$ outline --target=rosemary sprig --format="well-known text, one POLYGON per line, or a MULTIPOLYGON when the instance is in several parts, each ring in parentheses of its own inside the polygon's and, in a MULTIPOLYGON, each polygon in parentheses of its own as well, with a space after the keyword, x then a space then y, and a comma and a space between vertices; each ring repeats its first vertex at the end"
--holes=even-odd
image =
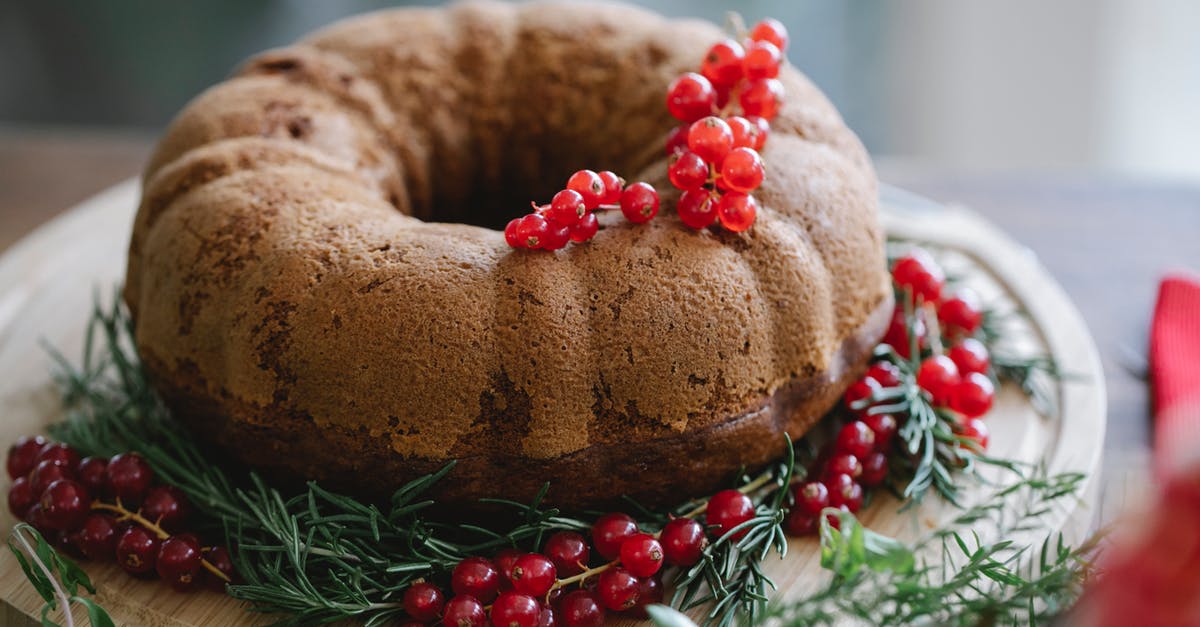
POLYGON ((79 594, 80 587, 94 595, 96 590, 87 574, 76 564, 53 549, 40 533, 29 524, 17 523, 9 535, 8 545, 26 576, 45 603, 41 611, 41 621, 43 626, 56 626, 60 624, 50 619, 50 613, 61 608, 65 627, 74 627, 75 623, 71 608, 72 603, 82 605, 86 609, 91 627, 113 627, 114 623, 105 610, 88 598, 79 594))

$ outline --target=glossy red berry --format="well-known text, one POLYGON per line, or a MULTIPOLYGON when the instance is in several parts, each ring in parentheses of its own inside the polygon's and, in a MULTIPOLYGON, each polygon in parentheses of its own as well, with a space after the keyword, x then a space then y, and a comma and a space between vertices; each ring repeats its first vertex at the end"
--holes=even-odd
POLYGON ((783 102, 784 94, 784 89, 781 82, 774 78, 768 78, 748 82, 739 96, 739 103, 742 108, 744 115, 761 117, 769 121, 775 118, 783 102))
MULTIPOLYGON (((578 191, 571 189, 565 189, 555 194, 551 201, 546 217, 562 225, 570 227, 576 225, 589 212, 584 198, 578 191)), ((595 173, 591 173, 596 179, 597 184, 602 185, 595 173)), ((598 200, 598 194, 593 196, 598 200)))
POLYGON ((91 494, 97 497, 105 493, 107 481, 107 459, 95 457, 88 457, 81 460, 77 468, 77 478, 91 494))
POLYGON ((845 474, 856 480, 862 475, 863 468, 859 458, 854 455, 847 453, 841 453, 833 456, 830 460, 827 467, 827 473, 831 475, 836 474, 845 474))
POLYGON ((659 539, 667 563, 678 566, 689 567, 698 562, 707 543, 707 539, 703 526, 695 520, 684 518, 677 518, 669 521, 662 529, 659 539))
POLYGON ((696 154, 688 151, 677 154, 668 169, 668 176, 673 186, 681 190, 692 190, 702 187, 708 180, 710 172, 708 164, 696 154))
POLYGON ((605 197, 607 190, 603 179, 594 171, 585 169, 577 171, 569 178, 566 186, 567 190, 575 191, 581 196, 587 210, 592 210, 599 206, 605 197))
POLYGON ((487 603, 495 599, 500 587, 500 575, 493 563, 483 557, 470 557, 459 562, 452 571, 451 578, 451 587, 456 595, 470 595, 482 602, 487 603))
POLYGON ((615 567, 604 571, 597 578, 595 594, 602 605, 610 611, 624 611, 630 609, 637 603, 640 585, 637 578, 625 568, 615 567))
POLYGON ((890 446, 893 439, 898 429, 898 423, 895 417, 890 414, 882 413, 884 414, 872 414, 862 417, 861 421, 868 426, 874 435, 874 450, 877 452, 886 452, 890 446))
POLYGON ((907 255, 898 260, 892 270, 893 281, 899 286, 923 301, 935 303, 940 299, 941 291, 945 281, 944 273, 939 264, 924 249, 915 249, 907 255))
MULTIPOLYGON (((890 345, 900 356, 906 359, 911 358, 912 346, 904 309, 901 305, 894 310, 892 321, 882 343, 890 345)), ((927 346, 927 331, 924 321, 918 317, 915 321, 914 329, 919 349, 927 346)))
POLYGON ((717 206, 717 214, 722 226, 733 232, 743 232, 750 228, 755 222, 758 208, 756 199, 751 195, 732 191, 722 194, 717 206))
POLYGON ((681 196, 677 205, 677 211, 682 223, 694 229, 702 229, 711 225, 717 218, 716 203, 712 201, 710 192, 704 189, 686 190, 681 196))
POLYGON ((968 418, 958 425, 956 429, 959 435, 977 444, 979 449, 986 450, 989 442, 989 430, 984 421, 978 418, 968 418))
POLYGON ((146 460, 135 453, 122 453, 112 457, 109 461, 107 469, 107 481, 109 492, 127 504, 135 504, 140 502, 153 482, 154 474, 146 460))
POLYGON ((200 546, 191 538, 171 537, 162 541, 155 562, 155 568, 160 578, 177 591, 186 591, 192 589, 199 581, 202 557, 200 546))
POLYGON ((784 530, 788 535, 795 537, 801 537, 815 534, 818 528, 817 523, 818 517, 799 510, 792 510, 785 516, 783 524, 784 530))
POLYGON ((875 452, 866 457, 862 462, 862 472, 858 479, 859 483, 866 487, 873 487, 882 483, 886 477, 888 469, 888 464, 886 456, 880 452, 875 452))
POLYGON ((983 320, 982 306, 978 295, 974 290, 965 287, 959 289, 950 297, 942 301, 938 308, 938 317, 945 335, 953 336, 958 335, 971 335, 980 328, 983 320))
POLYGON ((639 582, 638 599, 634 607, 627 611, 629 615, 642 620, 650 619, 645 607, 662 603, 664 596, 663 584, 658 576, 641 578, 639 582))
POLYGON ((29 508, 26 513, 25 520, 27 522, 44 535, 50 535, 57 532, 46 524, 42 511, 42 507, 39 501, 35 501, 29 508))
POLYGON ((770 122, 765 118, 758 116, 753 116, 747 115, 745 118, 755 125, 758 131, 755 137, 756 145, 749 146, 761 152, 766 142, 770 132, 770 122))
POLYGON ((38 461, 56 460, 72 468, 77 468, 81 459, 79 453, 69 446, 64 443, 58 442, 49 442, 43 446, 38 455, 38 461))
POLYGON ((39 498, 52 483, 64 479, 75 479, 74 469, 65 465, 61 460, 50 459, 39 462, 29 476, 32 492, 39 498))
POLYGON ((513 548, 502 550, 493 556, 491 560, 495 566, 500 575, 501 591, 513 588, 513 568, 516 562, 526 552, 513 548))
POLYGON ((519 557, 513 565, 511 577, 514 590, 520 593, 538 597, 545 595, 553 585, 557 577, 556 567, 548 557, 540 554, 531 553, 519 557))
POLYGON ((735 149, 741 147, 749 148, 758 151, 761 147, 758 126, 746 118, 741 116, 733 116, 726 119, 730 127, 733 135, 733 144, 735 149))
POLYGON ((190 502, 182 491, 173 486, 161 485, 152 488, 148 491, 142 503, 142 514, 148 519, 157 523, 169 531, 179 531, 190 515, 192 510, 190 502))
POLYGON ((795 509, 810 517, 814 517, 829 505, 829 495, 827 486, 821 482, 809 481, 797 487, 795 493, 795 509))
POLYGON ((835 441, 835 451, 843 453, 848 453, 862 459, 874 451, 875 443, 875 433, 862 421, 855 420, 844 425, 839 432, 835 441))
POLYGON ((688 147, 690 151, 696 154, 707 163, 719 165, 733 147, 733 138, 732 129, 723 119, 713 116, 707 116, 692 123, 688 132, 688 147))
POLYGON ((60 479, 50 484, 40 498, 43 513, 46 523, 52 528, 62 531, 69 531, 78 527, 90 511, 92 497, 81 484, 71 479, 60 479))
POLYGON ((585 570, 590 558, 590 549, 585 538, 578 533, 567 531, 562 531, 554 534, 547 540, 543 548, 545 554, 553 564, 559 576, 568 577, 579 573, 585 570))
POLYGON ((622 565, 634 575, 640 578, 650 577, 658 572, 663 566, 665 557, 663 548, 659 541, 649 534, 639 533, 628 538, 622 543, 619 555, 622 565))
POLYGON ((75 537, 75 542, 80 551, 88 558, 98 561, 109 561, 114 558, 118 534, 118 526, 116 521, 112 516, 98 512, 92 512, 85 517, 75 537))
POLYGON ((13 482, 9 490, 7 497, 8 506, 11 513, 19 519, 24 519, 29 509, 37 500, 37 495, 34 494, 30 480, 24 476, 18 476, 13 482))
POLYGON ((846 408, 857 415, 864 415, 870 406, 870 401, 874 395, 876 395, 881 388, 880 384, 874 379, 870 377, 863 377, 851 384, 846 390, 843 396, 843 402, 846 408))
POLYGON ((488 617, 483 605, 479 600, 469 595, 457 595, 447 602, 443 613, 442 624, 448 627, 483 627, 488 624, 488 617))
POLYGON ((861 507, 863 499, 863 487, 851 477, 844 474, 836 474, 829 477, 826 481, 826 485, 829 490, 829 498, 830 506, 835 508, 844 507, 851 512, 857 512, 861 507))
POLYGON ((986 374, 990 366, 990 356, 987 347, 977 339, 967 338, 953 346, 947 351, 947 355, 957 366, 961 375, 965 375, 969 373, 977 373, 986 374))
POLYGON ((758 41, 767 41, 772 43, 781 51, 786 50, 788 43, 788 33, 786 28, 782 23, 775 19, 771 18, 766 18, 755 25, 751 30, 749 36, 751 40, 758 41))
POLYGON ((524 248, 533 249, 537 249, 542 247, 547 237, 549 229, 549 223, 543 216, 536 214, 530 214, 521 218, 515 229, 516 237, 524 248))
MULTIPOLYGON (((669 133, 665 146, 665 151, 667 155, 672 155, 677 154, 687 149, 687 134, 690 124, 683 124, 676 127, 669 133)), ((619 196, 618 200, 613 202, 619 202, 619 196)))
MULTIPOLYGON (((232 582, 236 581, 236 571, 231 556, 226 548, 219 546, 202 548, 202 556, 204 560, 228 578, 232 582)), ((203 573, 206 586, 215 591, 223 593, 226 591, 226 581, 205 570, 203 573)))
POLYGON ((403 604, 405 611, 412 619, 424 623, 429 623, 440 617, 446 605, 446 597, 440 588, 428 582, 419 582, 411 585, 407 588, 403 596, 403 604))
POLYGON ((570 227, 562 225, 553 219, 547 221, 547 230, 541 246, 543 250, 553 251, 562 249, 570 242, 570 227))
POLYGON ((917 384, 930 395, 935 406, 949 406, 960 380, 960 376, 956 364, 948 357, 944 355, 934 355, 924 360, 919 367, 917 374, 917 384))
POLYGON ((721 166, 721 175, 724 186, 728 189, 738 192, 749 193, 760 186, 764 177, 764 166, 759 154, 753 149, 745 147, 735 147, 727 154, 721 166))
MULTIPOLYGON (((715 526, 714 535, 719 538, 724 536, 739 525, 751 519, 754 515, 754 506, 749 497, 737 490, 728 489, 715 493, 709 500, 706 510, 706 521, 709 527, 715 526)), ((744 536, 747 530, 743 529, 735 534, 732 539, 737 540, 744 536)))
POLYGON ((638 182, 628 186, 622 193, 620 204, 623 215, 630 221, 636 223, 643 223, 649 221, 657 215, 659 208, 659 197, 655 189, 649 184, 642 182, 638 182))
POLYGON ((624 541, 638 532, 637 524, 631 517, 622 513, 609 513, 596 520, 591 529, 593 545, 597 553, 606 560, 616 559, 619 555, 621 546, 624 541))
POLYGON ((881 388, 889 388, 899 386, 902 380, 902 374, 898 366, 888 361, 880 361, 871 365, 864 376, 873 379, 878 383, 881 388))
POLYGON ((514 218, 508 222, 504 230, 504 235, 506 243, 513 248, 523 248, 525 247, 518 234, 517 228, 520 223, 521 218, 514 218))
POLYGON ((154 534, 139 526, 132 526, 125 529, 118 537, 115 551, 118 564, 127 572, 134 574, 146 574, 154 571, 160 542, 154 534))
POLYGON ((742 66, 745 52, 742 46, 734 40, 726 39, 713 45, 706 54, 701 66, 701 73, 716 87, 732 87, 741 79, 743 70, 742 66))
POLYGON ((615 204, 619 202, 621 193, 625 186, 625 180, 612 171, 602 171, 598 174, 604 186, 604 193, 601 199, 601 204, 615 204))
POLYGON ((6 469, 10 478, 15 479, 26 475, 33 470, 37 463, 39 454, 48 441, 41 436, 22 436, 10 447, 6 461, 6 469))
POLYGON ((716 93, 710 81, 702 75, 694 73, 686 73, 677 78, 669 85, 667 95, 667 107, 672 116, 685 123, 690 123, 712 114, 716 103, 716 93))
POLYGON ((492 604, 490 614, 491 623, 496 627, 537 627, 541 609, 536 599, 528 595, 512 591, 501 593, 492 604))
POLYGON ((744 75, 748 80, 769 79, 778 76, 782 59, 782 54, 777 46, 768 41, 756 41, 749 44, 746 49, 743 64, 744 75))
POLYGON ((569 229, 569 236, 572 241, 579 243, 584 242, 589 240, 597 234, 599 227, 598 219, 594 213, 588 213, 581 219, 579 223, 569 229))
POLYGON ((982 374, 973 372, 966 375, 958 384, 953 394, 950 405, 953 410, 968 418, 979 418, 986 414, 992 407, 994 401, 995 389, 991 379, 982 374))
POLYGON ((558 611, 556 615, 565 627, 601 627, 605 620, 605 610, 593 593, 585 590, 576 590, 563 596, 558 603, 558 611))

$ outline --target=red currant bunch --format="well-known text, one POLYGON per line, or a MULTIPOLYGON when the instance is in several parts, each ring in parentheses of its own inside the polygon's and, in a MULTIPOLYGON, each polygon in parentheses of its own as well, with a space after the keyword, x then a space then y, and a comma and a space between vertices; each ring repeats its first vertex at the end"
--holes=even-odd
POLYGON ((595 212, 599 210, 619 209, 628 220, 635 223, 644 223, 656 217, 659 207, 659 198, 655 189, 647 183, 639 182, 626 186, 624 179, 610 171, 579 170, 569 178, 565 188, 554 195, 548 205, 534 205, 534 212, 512 220, 504 228, 505 241, 513 248, 536 249, 552 251, 562 249, 570 242, 582 243, 594 237, 599 232, 599 222, 595 212))

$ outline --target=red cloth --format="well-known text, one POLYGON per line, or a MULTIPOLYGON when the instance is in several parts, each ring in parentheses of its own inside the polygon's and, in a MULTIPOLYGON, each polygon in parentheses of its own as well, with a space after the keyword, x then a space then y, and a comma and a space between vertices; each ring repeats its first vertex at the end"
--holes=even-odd
POLYGON ((1168 276, 1161 282, 1151 330, 1150 363, 1155 411, 1155 455, 1160 472, 1186 465, 1193 466, 1200 461, 1200 281, 1196 278, 1177 274, 1168 276))

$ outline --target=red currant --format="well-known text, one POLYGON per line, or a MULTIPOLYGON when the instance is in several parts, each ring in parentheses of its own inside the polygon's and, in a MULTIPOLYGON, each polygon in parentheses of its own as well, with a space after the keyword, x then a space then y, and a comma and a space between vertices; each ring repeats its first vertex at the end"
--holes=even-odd
POLYGON ((714 86, 732 87, 742 78, 742 65, 745 54, 742 46, 735 41, 727 39, 713 45, 709 50, 702 63, 701 72, 714 86))
POLYGON ((616 559, 619 555, 621 545, 625 540, 638 532, 637 524, 631 517, 622 513, 609 513, 596 520, 592 527, 592 534, 593 546, 598 554, 606 560, 616 559))
POLYGON ((118 532, 118 527, 115 519, 111 516, 98 512, 92 512, 85 517, 75 537, 75 542, 81 552, 88 558, 98 561, 108 561, 114 559, 118 532))
POLYGON ((61 460, 50 459, 39 462, 29 476, 32 492, 40 498, 40 497, 52 483, 64 479, 75 479, 74 468, 66 466, 61 460))
POLYGON ((118 563, 123 569, 132 574, 145 574, 154 571, 160 542, 154 534, 139 526, 132 526, 127 528, 119 535, 115 550, 118 563))
POLYGON ((960 436, 972 441, 977 444, 979 449, 986 450, 989 442, 989 430, 984 421, 978 418, 968 418, 957 426, 956 430, 960 436))
POLYGON ((686 567, 690 567, 698 562, 707 543, 707 538, 702 525, 694 520, 685 518, 677 518, 669 521, 662 529, 659 540, 666 560, 669 564, 686 567))
POLYGON ((863 468, 859 458, 854 455, 847 453, 841 453, 835 455, 831 458, 827 467, 827 473, 831 475, 838 474, 844 474, 849 476, 854 479, 858 479, 863 472, 863 468))
POLYGON ((964 287, 959 289, 949 298, 942 301, 938 308, 938 318, 944 330, 947 335, 970 335, 979 329, 983 320, 983 315, 979 296, 975 291, 969 288, 964 287))
POLYGON ((739 95, 739 102, 745 115, 761 117, 769 121, 775 118, 782 104, 784 95, 784 89, 781 82, 774 78, 768 78, 749 82, 739 95))
POLYGON ((765 144, 770 132, 770 123, 767 119, 760 116, 750 116, 748 115, 746 119, 753 123, 758 130, 755 140, 755 145, 749 146, 756 150, 761 151, 765 144))
POLYGON ((488 618, 483 605, 479 600, 469 595, 459 595, 452 598, 446 603, 442 618, 442 624, 448 627, 483 627, 488 624, 488 618))
POLYGON ((875 434, 865 423, 855 420, 844 425, 838 433, 835 443, 835 451, 850 454, 861 459, 873 452, 875 445, 875 434))
POLYGON ((881 388, 880 384, 874 379, 870 377, 865 376, 850 385, 846 390, 843 397, 843 401, 846 408, 856 415, 864 415, 870 406, 870 400, 881 388))
POLYGON ((757 41, 751 43, 747 46, 743 63, 744 76, 749 80, 768 79, 778 77, 782 56, 778 47, 767 41, 757 41))
POLYGON ((89 512, 92 499, 82 484, 70 479, 60 479, 50 484, 42 495, 40 501, 46 523, 52 528, 62 531, 69 531, 75 529, 83 520, 89 512))
POLYGON ((514 218, 508 222, 504 230, 504 235, 506 243, 513 248, 523 248, 525 247, 517 232, 518 225, 520 224, 521 218, 514 218))
POLYGON ((857 512, 861 507, 863 499, 863 490, 861 485, 848 475, 842 474, 834 474, 826 482, 829 493, 830 506, 835 508, 844 507, 851 512, 857 512))
POLYGON ((532 553, 519 557, 513 565, 511 578, 514 590, 520 593, 539 597, 545 595, 555 583, 557 575, 554 563, 544 555, 532 553))
MULTIPOLYGON (((709 499, 706 510, 706 521, 710 527, 716 526, 716 537, 722 537, 739 525, 751 519, 754 515, 754 506, 749 497, 737 490, 728 489, 718 492, 709 499)), ((731 539, 737 540, 744 536, 748 530, 744 529, 736 533, 731 539)))
POLYGON ((757 150, 761 149, 759 128, 756 124, 741 116, 733 116, 726 119, 730 126, 733 137, 733 144, 735 149, 741 147, 757 150))
POLYGON ((649 534, 638 533, 626 539, 622 544, 620 550, 620 560, 624 567, 634 575, 641 578, 653 576, 662 568, 664 560, 664 553, 663 548, 659 541, 649 534))
POLYGON ((599 227, 598 219, 595 214, 589 212, 582 218, 578 224, 570 228, 569 234, 570 240, 579 243, 589 240, 597 234, 599 227))
POLYGON ((22 436, 9 448, 6 466, 9 477, 13 479, 24 476, 31 472, 38 462, 38 456, 47 441, 41 436, 22 436))
POLYGON ((681 190, 690 190, 700 188, 709 180, 709 166, 704 160, 694 153, 690 152, 681 152, 673 161, 668 169, 668 176, 673 186, 681 190))
POLYGON ((625 181, 619 176, 611 171, 600 171, 599 176, 604 186, 604 193, 601 199, 601 204, 615 204, 619 202, 621 193, 625 186, 625 181))
MULTIPOLYGON (((904 308, 898 305, 893 314, 893 319, 882 342, 889 345, 902 357, 906 359, 911 357, 912 348, 904 308)), ((917 336, 918 346, 924 348, 927 344, 927 330, 923 320, 918 317, 915 322, 914 331, 917 336)))
POLYGON ((722 226, 733 232, 742 232, 750 228, 755 221, 758 208, 756 200, 752 195, 736 192, 729 192, 722 195, 717 205, 717 214, 722 226))
POLYGON ((596 595, 603 606, 612 611, 624 611, 630 609, 637 603, 640 585, 637 578, 625 568, 615 567, 604 571, 597 577, 596 595))
POLYGON ((810 517, 816 516, 822 510, 829 505, 829 495, 827 487, 822 482, 809 481, 797 487, 795 493, 796 510, 810 517))
POLYGON ((492 601, 498 593, 500 584, 500 575, 493 563, 483 557, 470 557, 459 562, 452 571, 451 578, 451 587, 456 595, 469 595, 485 603, 492 601))
POLYGON ((169 531, 178 531, 189 516, 192 509, 189 501, 182 491, 173 486, 160 485, 152 488, 148 491, 142 505, 142 514, 148 519, 157 523, 169 531))
POLYGON ((655 189, 649 184, 642 182, 638 182, 628 186, 622 193, 620 204, 622 213, 630 221, 636 223, 644 223, 654 218, 659 209, 659 197, 655 189))
MULTIPOLYGON (((675 155, 687 149, 687 133, 689 126, 687 123, 674 128, 670 133, 667 138, 665 151, 667 155, 675 155)), ((612 202, 619 202, 619 199, 612 202)))
POLYGON ((935 406, 949 406, 951 400, 960 380, 958 369, 954 362, 948 357, 944 355, 934 355, 924 360, 919 367, 917 374, 917 384, 931 396, 935 406))
MULTIPOLYGON (((218 546, 202 548, 202 556, 204 560, 232 581, 236 581, 236 571, 230 554, 224 547, 218 546)), ((206 586, 215 591, 222 593, 226 592, 226 581, 210 573, 204 570, 206 586)))
POLYGON ((558 605, 558 612, 556 616, 561 619, 565 627, 601 627, 605 620, 605 610, 593 594, 585 590, 577 590, 563 596, 558 605))
POLYGON ((727 188, 738 192, 749 193, 760 186, 764 177, 764 170, 763 163, 758 153, 754 149, 743 147, 738 147, 731 150, 725 158, 721 166, 721 175, 723 183, 727 188))
POLYGON ((861 484, 866 487, 873 487, 882 483, 886 477, 888 469, 888 464, 886 456, 880 452, 875 452, 866 457, 862 462, 862 472, 858 479, 861 484))
POLYGON ((639 580, 638 599, 634 607, 629 610, 629 614, 636 618, 643 620, 649 619, 649 615, 645 608, 648 606, 662 603, 664 595, 662 583, 658 577, 647 577, 639 580))
POLYGON ((570 227, 562 225, 553 219, 547 221, 547 231, 541 247, 542 249, 550 251, 560 250, 566 246, 570 240, 570 227))
POLYGON ((873 379, 878 383, 881 388, 889 388, 899 386, 902 380, 902 374, 898 366, 888 361, 880 361, 871 365, 864 376, 873 379))
POLYGON ((874 449, 877 452, 886 452, 890 446, 892 440, 898 429, 898 423, 893 415, 884 413, 885 414, 870 414, 861 418, 861 421, 868 426, 873 433, 875 442, 874 449))
POLYGON ((521 243, 523 248, 536 249, 541 248, 546 240, 550 227, 548 222, 543 216, 536 214, 530 214, 521 218, 515 229, 516 237, 521 243))
POLYGON ((121 453, 111 458, 106 469, 108 489, 114 496, 128 504, 135 504, 139 503, 152 483, 154 475, 148 463, 140 456, 135 453, 121 453))
POLYGON ((783 523, 784 531, 789 535, 795 537, 801 537, 811 535, 817 533, 817 517, 799 510, 791 510, 785 517, 783 523))
POLYGON ((716 102, 716 93, 710 81, 702 75, 694 73, 686 73, 674 80, 668 87, 667 100, 667 107, 672 116, 685 123, 690 123, 709 115, 713 112, 716 102))
POLYGON ((733 135, 730 127, 723 119, 713 116, 707 116, 691 124, 688 133, 688 147, 690 151, 696 154, 707 163, 719 165, 733 147, 733 135))
POLYGON ((155 568, 161 579, 167 582, 173 588, 178 591, 188 591, 197 583, 201 566, 202 555, 198 543, 189 538, 171 537, 162 541, 155 562, 155 568))
MULTIPOLYGON (((565 189, 555 194, 551 202, 546 217, 562 225, 570 227, 578 224, 588 211, 584 197, 578 192, 572 189, 565 189)), ((597 183, 601 185, 598 175, 596 177, 597 183)))
POLYGON ((578 533, 567 531, 554 533, 548 540, 543 548, 545 554, 550 559, 559 575, 566 577, 572 576, 585 570, 590 558, 590 550, 585 538, 578 533))
POLYGON ((514 548, 509 548, 498 552, 491 560, 496 567, 501 577, 501 591, 513 588, 513 569, 517 560, 526 553, 522 551, 514 548))
POLYGON ((440 617, 446 604, 446 599, 441 589, 434 585, 426 582, 419 582, 411 585, 407 588, 403 596, 403 606, 408 615, 413 619, 422 623, 429 623, 440 617))
POLYGON ((758 41, 767 41, 772 43, 780 50, 786 50, 788 42, 788 33, 785 26, 777 20, 772 18, 766 18, 755 25, 751 30, 749 36, 751 40, 758 41))
POLYGON ((914 249, 912 252, 898 260, 892 270, 892 276, 895 283, 902 288, 907 290, 916 298, 935 303, 939 300, 945 280, 944 273, 939 265, 924 249, 914 249))
POLYGON ((732 88, 729 86, 718 85, 714 87, 716 93, 715 108, 717 113, 719 113, 725 109, 728 104, 732 88))
POLYGON ((30 480, 24 476, 18 476, 11 485, 7 496, 8 506, 11 513, 19 519, 24 519, 29 509, 37 500, 37 496, 34 494, 30 480))
POLYGON ((78 467, 80 460, 80 456, 74 449, 63 443, 55 442, 51 442, 44 445, 38 455, 37 461, 55 460, 73 469, 78 467))
POLYGON ((566 188, 576 192, 582 197, 586 210, 592 210, 599 206, 605 197, 607 190, 604 180, 594 171, 585 169, 575 172, 568 180, 566 188))
POLYGON ((686 191, 682 194, 677 205, 677 212, 682 222, 689 227, 696 229, 702 229, 711 225, 717 218, 716 204, 712 200, 710 192, 705 189, 696 189, 686 191))
POLYGON ((947 355, 958 367, 960 374, 977 373, 986 374, 990 366, 990 356, 987 347, 977 339, 967 338, 953 346, 947 351, 947 355))
POLYGON ((986 414, 992 407, 994 400, 995 389, 991 379, 981 373, 968 373, 958 384, 951 400, 951 408, 957 412, 968 418, 979 418, 986 414))
POLYGON ((92 457, 88 457, 81 460, 77 468, 77 480, 84 485, 92 495, 98 496, 104 494, 106 486, 107 468, 107 460, 102 458, 92 457))

